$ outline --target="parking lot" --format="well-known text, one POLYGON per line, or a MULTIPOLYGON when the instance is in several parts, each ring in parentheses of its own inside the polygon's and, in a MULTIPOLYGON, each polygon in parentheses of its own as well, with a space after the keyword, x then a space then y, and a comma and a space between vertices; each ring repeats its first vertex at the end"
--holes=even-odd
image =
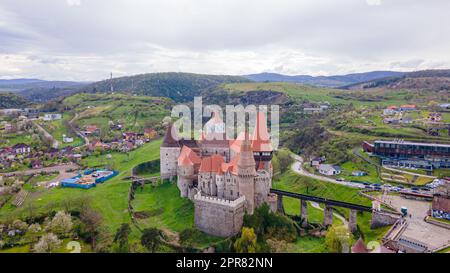
POLYGON ((437 248, 449 243, 450 243, 450 230, 425 222, 424 219, 427 215, 431 205, 430 202, 406 199, 399 196, 389 195, 384 197, 384 200, 400 211, 400 207, 407 207, 409 216, 407 216, 408 226, 402 234, 405 237, 414 239, 426 245, 431 249, 437 248))

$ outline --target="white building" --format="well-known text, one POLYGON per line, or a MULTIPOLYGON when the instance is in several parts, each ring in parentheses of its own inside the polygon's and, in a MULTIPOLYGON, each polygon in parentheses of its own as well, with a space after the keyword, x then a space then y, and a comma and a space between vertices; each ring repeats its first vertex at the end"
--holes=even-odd
POLYGON ((44 121, 49 121, 58 120, 62 119, 62 114, 45 114, 43 118, 44 121))
POLYGON ((323 174, 328 176, 337 175, 341 173, 341 170, 339 166, 336 166, 328 164, 321 164, 318 169, 319 173, 323 174))
POLYGON ((66 135, 63 135, 63 142, 66 143, 71 143, 75 140, 71 137, 67 137, 66 135))

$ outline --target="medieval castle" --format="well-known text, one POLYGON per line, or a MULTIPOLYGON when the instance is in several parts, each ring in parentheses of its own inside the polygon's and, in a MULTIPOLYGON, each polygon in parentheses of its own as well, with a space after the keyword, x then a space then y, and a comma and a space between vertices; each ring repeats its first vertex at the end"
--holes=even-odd
POLYGON ((173 137, 172 126, 168 127, 160 151, 161 179, 177 179, 177 184, 182 197, 188 198, 195 203, 195 225, 201 230, 209 234, 224 237, 236 234, 241 230, 244 213, 252 214, 256 208, 265 202, 269 204, 272 210, 276 209, 277 199, 276 195, 269 194, 272 182, 272 166, 271 162, 273 149, 271 144, 264 113, 259 112, 253 133, 243 133, 234 140, 226 140, 225 124, 218 114, 213 114, 212 118, 205 124, 205 129, 199 140, 189 140, 173 137))

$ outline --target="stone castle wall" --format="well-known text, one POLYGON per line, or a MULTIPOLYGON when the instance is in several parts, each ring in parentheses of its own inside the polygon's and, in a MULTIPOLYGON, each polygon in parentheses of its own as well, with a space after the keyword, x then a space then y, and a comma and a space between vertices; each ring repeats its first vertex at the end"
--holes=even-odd
POLYGON ((371 228, 374 229, 380 227, 391 225, 393 225, 401 216, 397 214, 384 212, 374 210, 372 213, 371 228))
POLYGON ((177 176, 177 164, 181 149, 178 147, 160 147, 160 175, 162 179, 171 179, 177 176))
POLYGON ((232 201, 214 197, 204 196, 199 192, 194 196, 195 212, 195 224, 199 229, 208 234, 216 236, 225 237, 231 236, 239 233, 243 223, 243 218, 245 211, 245 203, 246 201, 244 196, 232 201))

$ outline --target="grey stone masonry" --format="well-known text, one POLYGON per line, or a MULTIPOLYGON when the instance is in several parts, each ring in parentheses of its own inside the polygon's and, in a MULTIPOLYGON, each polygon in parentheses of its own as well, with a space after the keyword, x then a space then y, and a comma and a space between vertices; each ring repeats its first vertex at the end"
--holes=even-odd
POLYGON ((302 223, 302 227, 307 227, 308 225, 308 208, 307 201, 305 200, 301 200, 301 216, 303 221, 302 223))
POLYGON ((351 232, 353 233, 357 231, 357 211, 355 210, 350 210, 349 217, 348 227, 350 231, 351 232))
POLYGON ((373 210, 372 214, 371 229, 375 229, 376 228, 385 226, 392 225, 401 217, 400 215, 384 212, 373 210))
POLYGON ((279 213, 283 213, 284 214, 283 200, 283 196, 282 195, 278 195, 277 198, 277 210, 279 213))
POLYGON ((325 205, 324 214, 324 226, 327 226, 332 225, 333 221, 333 207, 327 204, 325 205))
POLYGON ((203 196, 200 191, 194 196, 195 212, 195 219, 194 217, 195 224, 200 230, 208 234, 216 236, 225 237, 231 236, 239 233, 243 223, 243 218, 245 211, 245 197, 243 196, 233 201, 209 196, 203 196))

